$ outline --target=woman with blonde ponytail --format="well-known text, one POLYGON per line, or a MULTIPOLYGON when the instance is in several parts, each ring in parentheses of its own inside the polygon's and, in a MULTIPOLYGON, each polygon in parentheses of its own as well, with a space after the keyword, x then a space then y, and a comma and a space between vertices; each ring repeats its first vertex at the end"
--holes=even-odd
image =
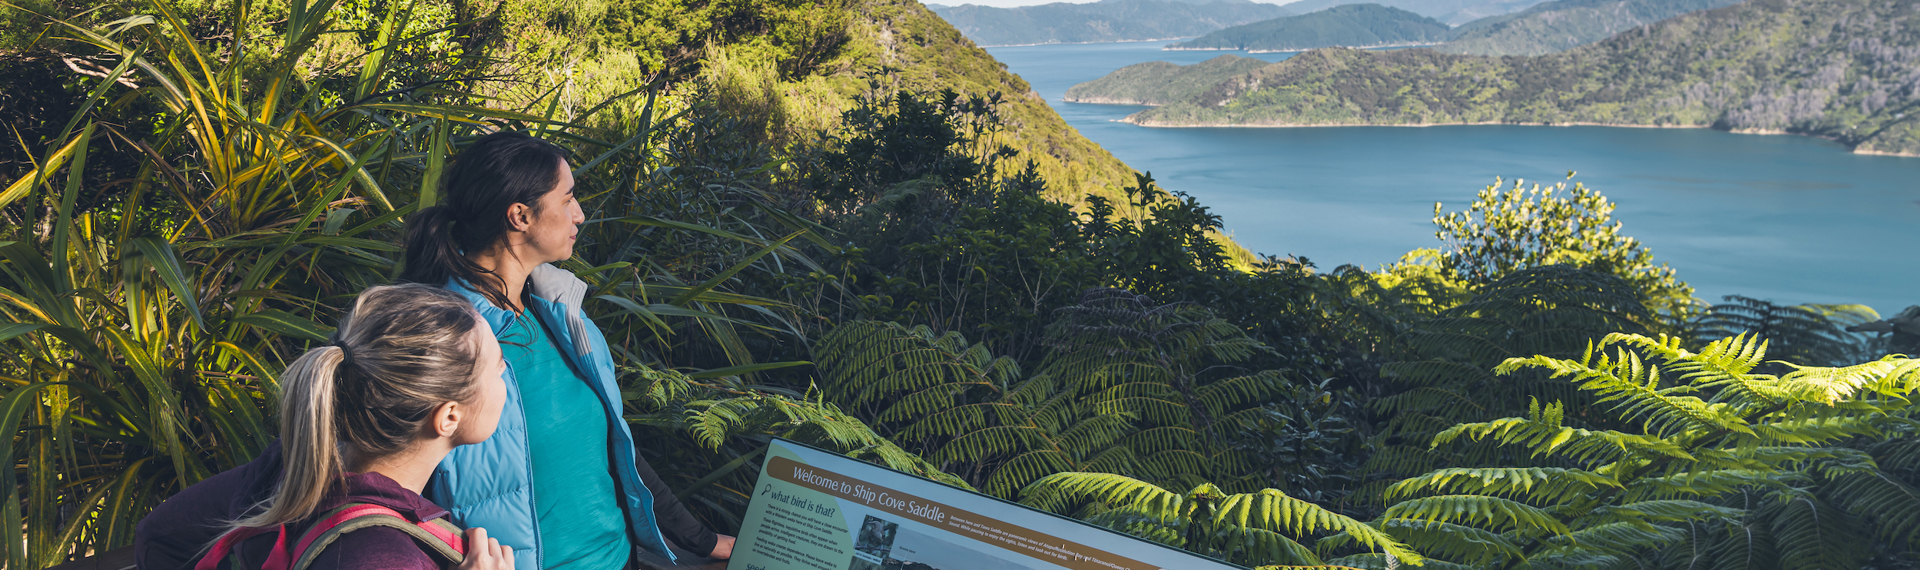
MULTIPOLYGON (((495 337, 464 298, 435 287, 404 285, 372 288, 361 294, 330 345, 312 349, 291 364, 281 376, 280 440, 253 462, 194 485, 165 502, 140 524, 135 541, 140 569, 219 568, 242 570, 264 568, 425 570, 456 567, 473 570, 513 569, 512 552, 477 527, 465 530, 464 557, 436 549, 402 527, 372 526, 338 534, 331 544, 308 542, 305 537, 338 525, 341 513, 368 505, 426 529, 449 512, 421 496, 437 464, 456 447, 485 441, 494 432, 504 403, 503 360, 495 337)), ((442 539, 449 544, 460 541, 449 532, 442 539)))

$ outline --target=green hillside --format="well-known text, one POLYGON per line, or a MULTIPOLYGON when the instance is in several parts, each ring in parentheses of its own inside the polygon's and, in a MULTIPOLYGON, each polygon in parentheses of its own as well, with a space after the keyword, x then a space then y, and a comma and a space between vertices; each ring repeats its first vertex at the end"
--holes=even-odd
POLYGON ((934 5, 928 6, 965 35, 983 46, 1158 40, 1193 37, 1226 27, 1288 15, 1290 11, 1275 5, 1244 0, 1208 0, 1204 3, 1172 0, 1105 0, 1091 3, 1058 3, 1010 8, 969 5, 954 6, 934 5))
POLYGON ((1107 104, 1162 105, 1175 102, 1200 94, 1219 82, 1236 75, 1250 72, 1267 65, 1266 61, 1227 54, 1202 62, 1185 66, 1159 61, 1142 63, 1124 67, 1096 80, 1075 85, 1066 92, 1064 99, 1069 102, 1107 104))
MULTIPOLYGON (((999 111, 1008 124, 999 142, 1020 151, 1020 160, 1034 160, 1055 197, 1076 204, 1089 192, 1117 196, 1119 188, 1133 180, 1134 170, 1066 123, 1024 80, 1009 71, 947 23, 915 0, 864 0, 852 11, 856 16, 853 52, 861 55, 849 62, 849 69, 893 68, 902 86, 927 92, 947 88, 971 95, 1003 94, 1005 103, 999 111)), ((843 73, 831 78, 840 93, 858 93, 867 83, 855 73, 843 73)))
POLYGON ((1919 100, 1910 86, 1920 74, 1920 26, 1914 26, 1916 0, 1767 0, 1691 14, 1625 33, 1600 43, 1557 54, 1533 57, 1493 57, 1446 54, 1424 49, 1377 52, 1342 49, 1315 50, 1225 81, 1198 97, 1135 114, 1127 120, 1149 126, 1227 125, 1258 126, 1443 124, 1447 123, 1592 124, 1714 128, 1746 132, 1802 134, 1830 138, 1865 153, 1920 154, 1920 117, 1911 113, 1919 100))
POLYGON ((1525 11, 1482 19, 1464 24, 1455 29, 1454 39, 1436 49, 1442 52, 1481 55, 1539 55, 1557 52, 1600 41, 1622 32, 1687 13, 1733 5, 1737 0, 1558 0, 1537 5, 1525 11))
POLYGON ((1179 50, 1214 50, 1293 51, 1335 46, 1371 47, 1438 43, 1448 38, 1451 29, 1444 23, 1406 10, 1373 4, 1356 4, 1340 6, 1307 14, 1280 18, 1225 28, 1186 42, 1171 44, 1166 49, 1179 50))
POLYGON ((636 71, 615 72, 623 61, 660 61, 662 66, 724 78, 728 85, 765 84, 754 88, 773 92, 775 109, 768 112, 769 129, 802 141, 817 138, 818 131, 838 125, 839 115, 872 89, 870 82, 878 80, 884 87, 932 93, 948 88, 963 96, 1002 95, 997 112, 1007 125, 994 141, 1020 152, 1017 161, 1034 160, 1053 197, 1077 204, 1088 193, 1118 196, 1118 187, 1133 181, 1133 170, 1068 125, 1029 86, 926 7, 912 0, 849 0, 842 5, 793 2, 793 10, 814 9, 812 15, 785 16, 777 4, 689 3, 677 11, 652 0, 617 0, 602 20, 592 50, 578 54, 579 105, 588 106, 623 90, 640 77, 636 71), (711 50, 686 52, 682 46, 705 42, 724 43, 732 63, 717 66, 711 50), (783 17, 794 23, 782 30, 777 19, 771 34, 754 23, 783 17), (734 36, 719 24, 704 29, 701 22, 746 22, 734 36), (774 76, 751 81, 756 65, 773 68, 774 76), (786 37, 792 48, 773 43, 786 37), (684 62, 676 63, 676 53, 686 53, 684 62))

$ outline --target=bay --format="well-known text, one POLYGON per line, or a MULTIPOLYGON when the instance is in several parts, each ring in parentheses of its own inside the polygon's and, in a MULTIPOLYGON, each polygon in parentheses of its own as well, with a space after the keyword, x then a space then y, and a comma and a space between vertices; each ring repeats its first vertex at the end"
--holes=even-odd
MULTIPOLYGON (((1439 247, 1431 221, 1435 201, 1452 211, 1464 209, 1496 177, 1552 184, 1577 171, 1575 179, 1611 198, 1623 234, 1637 238, 1712 303, 1731 293, 1786 303, 1862 303, 1888 316, 1920 300, 1920 158, 1855 155, 1833 142, 1800 136, 1735 134, 1703 129, 1513 126, 1250 128, 1147 128, 1115 121, 1145 107, 1061 103, 1065 89, 1127 65, 1154 60, 1189 65, 1224 53, 1160 50, 1171 41, 1000 47, 987 50, 1033 86, 1069 124, 1137 170, 1149 171, 1167 189, 1187 192, 1221 216, 1233 239, 1260 254, 1303 256, 1325 270, 1349 262, 1374 270, 1413 249, 1439 247)), ((1293 54, 1225 52, 1277 62, 1293 54)))

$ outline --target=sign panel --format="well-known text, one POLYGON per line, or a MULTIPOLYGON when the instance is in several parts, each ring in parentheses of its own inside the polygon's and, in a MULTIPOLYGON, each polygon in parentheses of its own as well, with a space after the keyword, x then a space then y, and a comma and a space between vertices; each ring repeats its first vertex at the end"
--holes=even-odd
POLYGON ((728 570, 1227 570, 1239 567, 988 496, 948 486, 778 438, 770 446, 728 570))

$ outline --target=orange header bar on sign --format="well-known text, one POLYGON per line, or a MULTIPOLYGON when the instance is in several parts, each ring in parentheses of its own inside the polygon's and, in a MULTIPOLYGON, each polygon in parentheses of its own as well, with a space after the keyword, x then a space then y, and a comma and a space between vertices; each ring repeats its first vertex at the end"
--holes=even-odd
POLYGON ((1006 525, 997 520, 862 481, 854 480, 779 456, 773 456, 766 472, 778 479, 859 503, 867 507, 891 513, 1019 554, 1075 570, 1161 570, 1151 565, 1017 526, 1006 525))

